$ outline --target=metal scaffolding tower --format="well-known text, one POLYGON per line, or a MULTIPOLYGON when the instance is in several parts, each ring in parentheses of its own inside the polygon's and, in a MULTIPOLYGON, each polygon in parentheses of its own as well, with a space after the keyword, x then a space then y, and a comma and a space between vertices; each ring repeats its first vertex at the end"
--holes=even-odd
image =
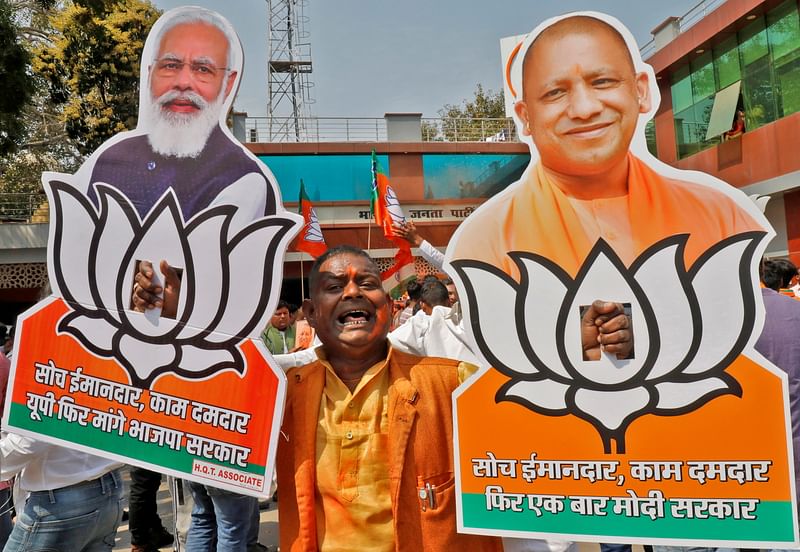
POLYGON ((309 0, 267 0, 269 16, 268 97, 268 110, 269 142, 300 141, 305 133, 305 125, 310 115, 309 108, 313 101, 310 94, 313 84, 310 79, 312 68, 311 48, 309 32, 304 28, 308 21, 305 10, 309 0))

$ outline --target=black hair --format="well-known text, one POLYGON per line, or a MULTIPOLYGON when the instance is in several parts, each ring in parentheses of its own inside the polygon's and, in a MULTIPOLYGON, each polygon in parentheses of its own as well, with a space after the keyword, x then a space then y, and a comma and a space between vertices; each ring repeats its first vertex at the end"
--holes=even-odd
POLYGON ((406 286, 406 291, 410 300, 419 301, 421 295, 422 289, 422 285, 416 280, 411 280, 406 286))
POLYGON ((292 307, 288 301, 281 299, 280 299, 275 309, 276 313, 279 309, 285 308, 291 312, 292 312, 292 307))
POLYGON ((422 287, 421 300, 431 307, 438 306, 449 306, 449 293, 446 287, 437 279, 434 281, 427 281, 422 287))
POLYGON ((349 245, 340 245, 327 250, 315 260, 309 273, 309 296, 313 297, 315 289, 319 279, 320 269, 321 265, 326 261, 331 258, 343 255, 354 255, 364 257, 375 268, 376 272, 380 273, 378 266, 365 250, 349 245))
POLYGON ((776 291, 789 287, 791 280, 798 274, 797 267, 790 261, 786 259, 772 259, 768 260, 764 260, 761 265, 761 279, 765 286, 776 291))

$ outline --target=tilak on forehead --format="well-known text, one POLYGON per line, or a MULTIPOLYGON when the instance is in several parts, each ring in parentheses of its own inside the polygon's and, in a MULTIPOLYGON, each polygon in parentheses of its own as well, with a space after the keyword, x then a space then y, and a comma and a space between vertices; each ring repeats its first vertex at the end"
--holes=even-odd
POLYGON ((541 24, 528 34, 525 40, 517 45, 510 55, 506 63, 506 78, 508 86, 513 96, 518 100, 523 97, 524 91, 525 74, 535 58, 534 52, 536 44, 540 45, 549 40, 556 40, 570 35, 583 34, 595 36, 599 33, 605 33, 607 37, 618 44, 620 53, 629 63, 632 72, 636 73, 639 69, 632 53, 636 47, 631 38, 627 39, 615 25, 619 23, 615 19, 605 15, 587 12, 551 19, 541 24))

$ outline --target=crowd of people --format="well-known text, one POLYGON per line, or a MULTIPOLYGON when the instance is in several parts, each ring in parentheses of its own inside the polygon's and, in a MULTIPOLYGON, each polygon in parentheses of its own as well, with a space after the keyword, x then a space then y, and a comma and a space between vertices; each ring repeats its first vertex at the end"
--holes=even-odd
MULTIPOLYGON (((318 256, 309 275, 309 295, 298 307, 280 301, 261 339, 287 376, 288 386, 276 462, 281 550, 288 551, 340 550, 533 551, 564 552, 575 543, 481 536, 457 532, 452 391, 476 372, 481 362, 467 335, 455 286, 442 276, 427 276, 408 285, 408 300, 395 306, 383 289, 380 270, 367 251, 341 244, 318 256)), ((539 253, 574 274, 599 236, 607 240, 628 266, 645 247, 675 233, 691 234, 685 252, 690 262, 724 237, 760 227, 733 200, 716 190, 663 177, 627 151, 640 115, 651 109, 647 75, 636 71, 624 39, 612 26, 590 17, 572 17, 542 33, 524 55, 522 100, 514 106, 524 132, 539 147, 541 162, 519 186, 490 200, 495 208, 470 215, 453 258, 480 259, 519 279, 519 271, 508 251, 539 253), (606 211, 594 212, 594 200, 609 205, 606 211), (656 213, 644 199, 655 197, 660 207, 656 213)), ((168 188, 174 190, 187 219, 212 204, 242 199, 231 191, 244 177, 247 201, 239 202, 234 228, 277 210, 274 190, 256 162, 231 144, 214 119, 230 96, 241 67, 230 51, 236 41, 228 23, 212 14, 187 13, 160 28, 150 72, 148 108, 152 132, 123 138, 97 156, 88 182, 110 182, 127 194, 143 217, 168 188), (204 128, 173 123, 187 118, 204 128)), ((5 552, 35 551, 94 552, 111 550, 122 514, 123 487, 119 462, 8 432, 0 442, 0 538, 6 537, 5 552), (19 491, 14 524, 8 481, 13 478, 19 491)), ((258 549, 258 499, 191 481, 192 512, 184 548, 190 552, 252 552, 258 549)), ((755 348, 789 374, 793 424, 800 409, 800 350, 791 332, 800 317, 800 305, 784 291, 797 283, 797 268, 775 260, 762 262, 766 324, 755 348)), ((152 552, 175 539, 158 518, 155 499, 162 477, 157 473, 132 467, 129 503, 133 552, 152 552)), ((633 350, 629 316, 619 304, 601 302, 582 317, 594 331, 581 340, 587 358, 605 348, 623 359, 633 350)), ((161 308, 164 317, 176 311, 181 278, 162 260, 163 286, 154 278, 155 264, 139 264, 131 304, 140 311, 161 308)), ((412 221, 394 227, 443 276, 443 254, 422 237, 412 221)), ((8 378, 8 355, 0 354, 0 385, 8 378)), ((607 544, 608 551, 630 546, 607 544)))

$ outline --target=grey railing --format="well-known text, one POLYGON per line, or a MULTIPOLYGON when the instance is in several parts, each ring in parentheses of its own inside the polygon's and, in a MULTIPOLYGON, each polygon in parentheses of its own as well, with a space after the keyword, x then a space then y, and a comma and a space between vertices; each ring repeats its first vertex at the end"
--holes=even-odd
MULTIPOLYGON (((280 142, 381 142, 388 141, 387 123, 384 118, 337 117, 314 117, 298 118, 296 125, 289 132, 275 122, 272 126, 268 117, 246 117, 243 134, 245 142, 261 143, 280 142)), ((478 119, 456 118, 422 118, 420 132, 422 141, 466 142, 471 141, 516 141, 513 120, 505 118, 486 118, 478 119)))
POLYGON ((40 192, 34 193, 0 193, 0 222, 31 222, 36 215, 40 215, 46 218, 48 213, 44 206, 47 198, 45 194, 40 192))
POLYGON ((422 123, 422 141, 468 142, 480 142, 493 141, 498 142, 517 141, 514 122, 512 118, 481 118, 477 119, 459 118, 423 118, 422 123))

